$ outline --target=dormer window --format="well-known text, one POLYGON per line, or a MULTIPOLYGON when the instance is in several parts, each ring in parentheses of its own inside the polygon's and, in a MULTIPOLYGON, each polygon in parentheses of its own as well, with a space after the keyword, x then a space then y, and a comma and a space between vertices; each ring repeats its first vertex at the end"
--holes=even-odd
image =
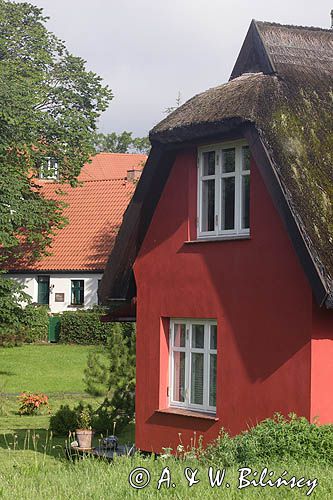
POLYGON ((250 185, 250 153, 248 145, 243 141, 230 142, 199 148, 198 155, 198 238, 244 236, 249 235, 250 227, 249 201, 250 185))
POLYGON ((58 180, 58 163, 56 159, 52 158, 48 157, 50 158, 45 158, 45 159, 44 163, 40 166, 39 174, 39 178, 41 179, 48 180, 58 180))

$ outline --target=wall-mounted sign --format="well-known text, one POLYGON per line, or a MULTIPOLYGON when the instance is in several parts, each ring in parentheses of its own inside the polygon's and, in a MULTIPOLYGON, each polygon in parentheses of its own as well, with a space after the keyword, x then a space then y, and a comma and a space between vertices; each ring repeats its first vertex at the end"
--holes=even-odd
POLYGON ((55 302, 64 302, 64 293, 55 293, 55 302))

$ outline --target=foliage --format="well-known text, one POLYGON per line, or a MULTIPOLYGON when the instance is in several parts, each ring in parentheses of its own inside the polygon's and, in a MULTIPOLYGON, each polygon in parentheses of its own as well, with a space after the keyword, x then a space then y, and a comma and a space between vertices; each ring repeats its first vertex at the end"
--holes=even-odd
POLYGON ((95 307, 94 309, 78 311, 67 311, 62 314, 60 318, 60 332, 59 341, 62 343, 72 343, 88 345, 106 344, 108 335, 110 335, 112 328, 109 323, 102 322, 101 319, 105 311, 95 307))
POLYGON ((0 272, 0 332, 4 327, 4 325, 20 326, 23 314, 21 303, 25 302, 28 303, 31 301, 30 296, 23 291, 22 285, 15 280, 6 278, 3 272, 0 272))
POLYGON ((25 330, 25 342, 36 342, 47 341, 48 336, 49 314, 48 315, 49 310, 48 306, 42 305, 35 305, 29 304, 23 309, 22 320, 22 324, 25 330))
POLYGON ((227 466, 234 464, 263 463, 271 461, 283 462, 287 460, 308 460, 314 463, 320 461, 333 465, 333 425, 323 425, 319 426, 315 423, 311 423, 305 418, 290 414, 288 419, 278 413, 271 419, 266 419, 254 427, 232 438, 222 430, 218 438, 212 443, 208 445, 202 456, 205 461, 213 462, 218 465, 227 466))
POLYGON ((148 137, 141 137, 132 138, 132 132, 123 131, 122 133, 118 134, 114 132, 107 134, 100 133, 96 134, 95 143, 96 152, 126 153, 138 153, 149 154, 150 149, 151 145, 148 137))
POLYGON ((19 394, 18 399, 20 403, 19 412, 20 415, 36 415, 42 406, 48 406, 48 396, 44 394, 40 393, 24 393, 19 394))
POLYGON ((64 405, 61 405, 59 409, 55 414, 51 416, 50 420, 49 429, 57 435, 66 435, 70 432, 74 432, 77 428, 89 428, 93 419, 94 411, 90 404, 85 405, 81 400, 78 405, 71 409, 68 404, 64 405))
POLYGON ((100 354, 90 354, 88 358, 87 368, 85 370, 85 377, 86 391, 92 395, 102 395, 104 391, 106 397, 103 403, 97 412, 99 420, 99 425, 111 429, 114 421, 117 423, 117 428, 121 428, 134 419, 135 409, 135 327, 133 323, 110 323, 111 333, 108 338, 107 351, 108 361, 106 365, 100 354))
POLYGON ((2 324, 0 332, 0 347, 13 347, 22 346, 26 338, 24 326, 20 325, 16 325, 2 324))
POLYGON ((63 203, 44 197, 34 179, 48 157, 58 162, 59 181, 75 185, 80 170, 93 153, 97 119, 112 97, 111 91, 102 85, 101 78, 85 68, 85 61, 69 53, 63 42, 46 29, 42 10, 28 3, 16 3, 5 0, 0 0, 0 99, 1 103, 0 116, 0 230, 1 259, 15 258, 24 254, 25 259, 34 259, 45 252, 56 229, 62 227, 65 221, 62 215, 63 203))
POLYGON ((78 428, 83 429, 91 429, 92 416, 91 413, 88 408, 83 408, 78 417, 78 428))

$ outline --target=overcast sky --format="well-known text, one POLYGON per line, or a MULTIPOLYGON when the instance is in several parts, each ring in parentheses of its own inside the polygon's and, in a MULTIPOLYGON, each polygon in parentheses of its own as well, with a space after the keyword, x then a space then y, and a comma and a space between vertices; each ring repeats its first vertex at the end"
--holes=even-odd
POLYGON ((311 26, 330 27, 331 0, 273 0, 116 0, 29 0, 34 4, 44 9, 44 14, 50 17, 48 28, 65 41, 68 48, 73 54, 83 57, 87 62, 87 67, 100 75, 113 91, 114 97, 109 108, 102 116, 99 123, 100 131, 107 132, 128 130, 139 136, 146 135, 153 125, 165 117, 164 109, 174 105, 179 91, 183 102, 198 93, 228 80, 231 71, 252 18, 260 20, 311 26))

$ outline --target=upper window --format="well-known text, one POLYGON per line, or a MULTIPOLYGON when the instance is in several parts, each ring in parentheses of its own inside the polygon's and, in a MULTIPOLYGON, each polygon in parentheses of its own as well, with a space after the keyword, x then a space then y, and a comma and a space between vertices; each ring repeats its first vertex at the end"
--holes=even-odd
POLYGON ((249 147, 242 141, 232 142, 200 148, 198 156, 198 237, 249 235, 250 220, 249 207, 250 179, 250 154, 249 147))
POLYGON ((173 319, 170 324, 170 406, 173 406, 216 413, 216 385, 217 339, 217 326, 215 321, 209 320, 195 320, 173 319))
POLYGON ((84 280, 71 280, 71 305, 83 305, 84 303, 84 280))
POLYGON ((52 158, 45 158, 45 163, 42 164, 40 168, 39 174, 39 178, 42 179, 53 180, 57 180, 59 176, 58 175, 58 163, 56 159, 52 158))

